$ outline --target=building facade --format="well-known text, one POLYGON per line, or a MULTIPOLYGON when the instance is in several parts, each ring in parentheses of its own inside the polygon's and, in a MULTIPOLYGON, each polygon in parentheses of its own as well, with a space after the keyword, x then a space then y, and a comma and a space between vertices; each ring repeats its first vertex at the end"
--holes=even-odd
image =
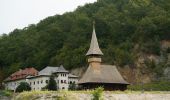
MULTIPOLYGON (((78 76, 73 75, 66 70, 65 70, 63 66, 62 65, 59 67, 54 67, 48 66, 35 74, 28 74, 21 78, 18 78, 14 79, 10 78, 13 74, 4 81, 6 89, 9 90, 15 91, 17 87, 20 83, 21 82, 26 82, 30 85, 32 90, 42 90, 48 83, 51 75, 53 74, 54 76, 55 82, 56 80, 58 90, 68 90, 70 84, 71 84, 73 81, 76 85, 78 81, 78 76)), ((19 73, 15 72, 15 74, 20 75, 19 73)), ((29 72, 24 72, 27 73, 31 73, 29 72)))

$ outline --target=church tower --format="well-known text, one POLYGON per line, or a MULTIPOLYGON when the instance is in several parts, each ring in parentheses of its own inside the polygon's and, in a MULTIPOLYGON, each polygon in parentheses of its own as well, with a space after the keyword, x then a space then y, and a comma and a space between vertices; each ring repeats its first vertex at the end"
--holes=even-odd
POLYGON ((91 41, 90 47, 87 53, 86 54, 87 58, 88 56, 88 63, 93 66, 101 64, 102 60, 101 57, 103 54, 99 47, 99 46, 96 35, 95 28, 95 22, 93 22, 93 29, 91 41))
POLYGON ((127 86, 129 83, 125 81, 117 69, 115 65, 106 65, 101 63, 102 61, 101 56, 102 58, 103 54, 99 47, 99 46, 96 35, 95 29, 95 25, 93 22, 93 29, 91 41, 90 47, 86 55, 88 57, 88 61, 89 65, 86 71, 79 81, 78 83, 82 88, 83 89, 94 89, 100 86, 101 86, 105 89, 103 90, 126 90, 127 86))

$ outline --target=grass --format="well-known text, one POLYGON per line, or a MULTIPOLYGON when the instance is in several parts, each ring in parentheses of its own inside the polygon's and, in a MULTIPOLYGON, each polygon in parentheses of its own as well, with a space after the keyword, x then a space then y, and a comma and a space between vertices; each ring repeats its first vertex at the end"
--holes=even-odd
MULTIPOLYGON (((79 100, 77 93, 78 94, 85 94, 93 96, 92 95, 93 91, 91 90, 87 91, 28 91, 30 92, 26 91, 25 91, 16 95, 14 98, 14 100, 39 100, 37 99, 43 98, 44 100, 50 98, 52 98, 54 100, 79 100), (45 98, 42 97, 44 96, 45 98)), ((128 90, 124 91, 104 91, 104 94, 143 94, 141 93, 148 94, 170 94, 170 91, 143 91, 145 92, 139 91, 135 91, 128 90)))
POLYGON ((45 95, 45 98, 43 99, 52 98, 58 100, 68 100, 69 97, 69 100, 75 100, 75 97, 71 96, 71 93, 73 92, 69 91, 31 91, 27 92, 29 91, 25 91, 21 93, 16 97, 15 96, 15 100, 30 100, 31 97, 33 100, 43 98, 42 96, 45 95))
MULTIPOLYGON (((46 91, 25 91, 21 93, 15 95, 14 100, 36 100, 42 98, 45 100, 45 99, 52 98, 54 100, 79 100, 79 96, 76 94, 81 94, 85 95, 94 96, 92 95, 94 91, 95 90, 79 91, 80 90, 74 91, 50 91, 44 90, 46 91)), ((105 91, 102 93, 107 94, 144 94, 170 94, 170 82, 153 82, 155 83, 151 83, 140 85, 129 85, 127 90, 125 91, 105 91)), ((0 91, 0 95, 9 96, 13 95, 12 94, 11 92, 7 91, 0 91)))
POLYGON ((5 90, 0 90, 0 96, 9 96, 7 97, 12 96, 12 92, 5 90))
POLYGON ((170 91, 137 91, 127 90, 125 91, 110 91, 112 92, 108 91, 110 92, 105 91, 105 93, 109 93, 118 94, 139 94, 143 93, 148 94, 170 94, 170 91))

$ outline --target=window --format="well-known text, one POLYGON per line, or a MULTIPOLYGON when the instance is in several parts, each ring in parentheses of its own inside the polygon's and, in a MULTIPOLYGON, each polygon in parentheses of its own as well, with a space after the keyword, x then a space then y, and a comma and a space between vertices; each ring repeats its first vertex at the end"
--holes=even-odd
POLYGON ((61 83, 63 83, 63 80, 61 80, 61 83))
POLYGON ((70 84, 72 84, 72 81, 70 81, 70 84))
POLYGON ((41 83, 43 83, 43 80, 41 80, 41 83))
POLYGON ((37 84, 39 84, 39 81, 37 81, 37 84))
POLYGON ((31 86, 31 81, 30 84, 31 86))
POLYGON ((34 80, 34 84, 35 86, 35 82, 34 80))
POLYGON ((48 80, 46 80, 46 83, 48 83, 48 80))
POLYGON ((62 89, 65 89, 63 86, 62 89))
POLYGON ((64 80, 64 83, 66 83, 66 80, 64 80))

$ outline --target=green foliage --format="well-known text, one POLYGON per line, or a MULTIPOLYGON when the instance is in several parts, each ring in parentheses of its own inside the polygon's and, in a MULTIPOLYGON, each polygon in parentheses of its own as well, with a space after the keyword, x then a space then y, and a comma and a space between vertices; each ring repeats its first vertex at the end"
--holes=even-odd
POLYGON ((152 40, 149 42, 141 44, 142 45, 141 48, 143 52, 151 54, 155 54, 160 55, 160 44, 158 39, 154 39, 156 40, 152 40))
POLYGON ((69 85, 69 90, 76 90, 76 86, 75 82, 71 83, 69 85))
POLYGON ((167 67, 165 65, 165 63, 160 63, 156 64, 154 60, 152 60, 146 59, 148 60, 145 60, 146 67, 152 72, 156 73, 157 76, 162 76, 164 71, 163 68, 167 67))
POLYGON ((30 85, 26 82, 21 82, 17 87, 15 91, 17 92, 30 91, 31 89, 30 85))
POLYGON ((0 38, 0 67, 3 71, 3 79, 7 77, 12 73, 21 68, 30 67, 34 67, 38 70, 42 69, 48 65, 57 66, 62 64, 68 69, 85 66, 86 61, 85 54, 88 50, 91 36, 92 28, 92 23, 95 19, 96 23, 96 31, 98 39, 100 46, 104 52, 104 59, 105 63, 114 63, 121 66, 133 64, 135 60, 134 57, 139 52, 149 53, 159 55, 160 51, 160 44, 159 44, 161 40, 170 40, 170 29, 169 31, 170 23, 170 4, 169 0, 99 0, 93 4, 87 4, 83 7, 79 7, 73 12, 66 13, 62 15, 57 15, 49 17, 41 21, 37 24, 32 24, 22 29, 16 29, 8 34, 3 34, 0 38), (137 49, 138 51, 134 53, 135 44, 140 46, 137 49))
POLYGON ((156 65, 154 60, 150 60, 149 59, 145 60, 145 62, 146 66, 152 70, 157 67, 156 66, 156 65))
POLYGON ((167 53, 170 53, 170 47, 168 48, 167 49, 167 53))
POLYGON ((97 88, 92 92, 93 98, 92 100, 103 100, 102 97, 104 88, 103 87, 99 87, 97 88))
POLYGON ((159 81, 161 82, 156 82, 144 84, 130 85, 128 87, 129 90, 139 91, 143 90, 148 91, 170 91, 170 82, 166 81, 168 82, 164 81, 159 81))
POLYGON ((55 80, 54 81, 54 76, 52 75, 51 74, 50 79, 47 85, 44 89, 50 90, 54 91, 57 90, 57 84, 55 80))
POLYGON ((10 91, 4 90, 0 90, 0 97, 3 96, 8 96, 8 97, 12 95, 12 92, 10 91))
POLYGON ((132 65, 133 63, 134 58, 132 53, 130 53, 130 52, 119 49, 116 49, 115 58, 116 63, 120 66, 127 65, 132 65))

